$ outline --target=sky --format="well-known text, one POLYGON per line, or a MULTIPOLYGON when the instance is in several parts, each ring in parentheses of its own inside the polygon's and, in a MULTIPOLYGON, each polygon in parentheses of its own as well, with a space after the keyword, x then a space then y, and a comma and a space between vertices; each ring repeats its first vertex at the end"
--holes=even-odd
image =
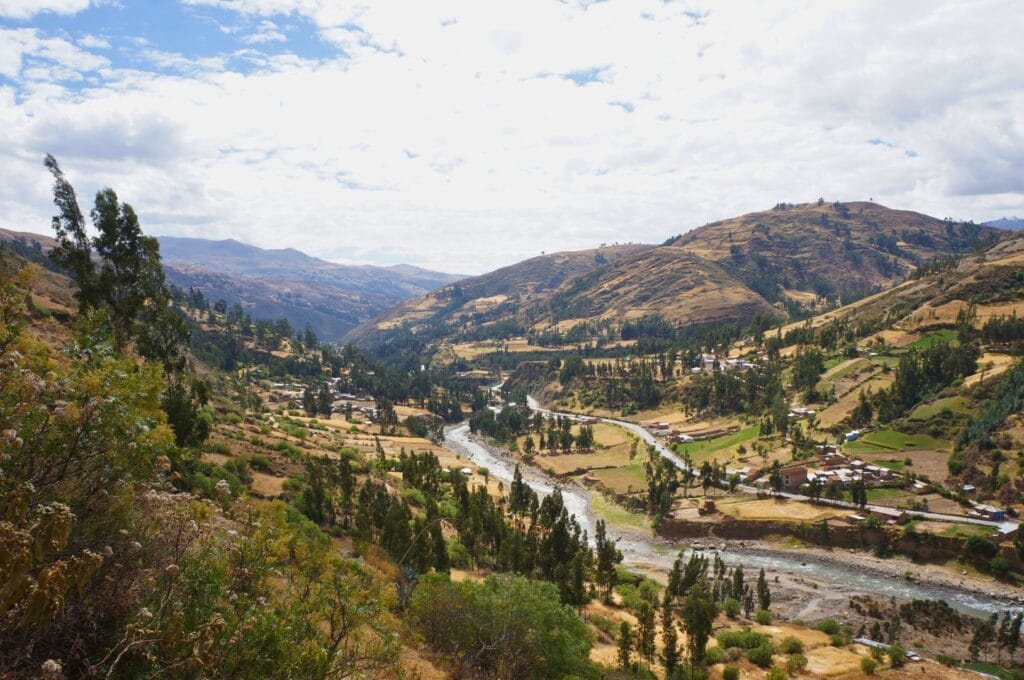
POLYGON ((237 239, 267 248, 292 247, 335 262, 383 264, 407 263, 453 273, 481 273, 537 254, 617 242, 659 242, 707 222, 790 202, 868 200, 946 218, 984 220, 1024 213, 1024 18, 1019 0, 813 2, 809 0, 683 2, 667 1, 445 0, 357 3, 332 0, 0 0, 0 227, 46 233, 53 213, 51 179, 41 164, 45 152, 56 155, 87 211, 96 190, 108 185, 137 210, 147 234, 237 239))

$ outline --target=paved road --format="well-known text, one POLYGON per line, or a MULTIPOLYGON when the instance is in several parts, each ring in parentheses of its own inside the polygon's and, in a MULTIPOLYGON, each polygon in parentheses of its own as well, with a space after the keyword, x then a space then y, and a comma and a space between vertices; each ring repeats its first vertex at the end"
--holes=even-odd
MULTIPOLYGON (((680 469, 686 470, 684 462, 660 440, 643 427, 637 424, 604 417, 593 418, 573 413, 544 409, 534 397, 528 395, 527 402, 529 407, 544 414, 567 417, 577 421, 591 419, 619 426, 637 435, 645 442, 653 446, 658 454, 675 464, 680 469)), ((996 521, 939 513, 914 511, 912 514, 939 521, 963 523, 981 526, 994 527, 1004 535, 1017 529, 1019 522, 1012 520, 996 521)), ((869 504, 863 507, 844 501, 819 500, 818 504, 847 508, 857 511, 868 510, 879 514, 893 516, 899 515, 901 511, 890 507, 869 504)), ((811 502, 806 495, 784 492, 779 492, 777 496, 803 502, 811 502)), ((749 493, 757 493, 761 490, 749 485, 739 485, 739 489, 749 493)))

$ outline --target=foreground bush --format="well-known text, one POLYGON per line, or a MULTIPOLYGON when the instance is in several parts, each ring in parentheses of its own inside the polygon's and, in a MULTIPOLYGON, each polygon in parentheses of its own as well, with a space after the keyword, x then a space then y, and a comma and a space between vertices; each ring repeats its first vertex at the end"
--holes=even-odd
POLYGON ((558 678, 575 675, 585 678, 595 673, 588 658, 591 642, 586 626, 571 607, 561 605, 556 585, 517 576, 491 576, 484 583, 466 582, 453 583, 445 575, 427 576, 418 586, 411 602, 410 622, 428 645, 465 671, 489 677, 516 678, 558 678))

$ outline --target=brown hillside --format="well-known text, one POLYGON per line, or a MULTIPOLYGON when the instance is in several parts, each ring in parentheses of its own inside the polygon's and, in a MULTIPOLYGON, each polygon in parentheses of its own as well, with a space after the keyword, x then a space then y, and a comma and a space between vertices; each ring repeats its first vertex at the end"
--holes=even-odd
POLYGON ((985 226, 940 220, 914 212, 893 210, 874 203, 821 203, 783 206, 705 225, 656 247, 619 247, 543 256, 463 281, 408 302, 358 329, 349 337, 366 345, 408 330, 427 340, 460 335, 472 339, 502 338, 555 327, 562 332, 579 325, 613 327, 626 320, 657 314, 676 327, 694 323, 746 321, 759 314, 783 318, 800 308, 814 310, 892 287, 903 281, 918 265, 947 255, 968 252, 997 240, 1005 232, 985 226))
POLYGON ((889 287, 903 280, 918 264, 943 255, 970 251, 977 246, 992 242, 1005 232, 981 225, 948 222, 910 211, 894 210, 871 202, 823 203, 781 205, 771 210, 753 213, 699 227, 673 240, 671 245, 719 263, 736 277, 774 302, 786 291, 809 291, 830 297, 846 297, 873 289, 889 287))

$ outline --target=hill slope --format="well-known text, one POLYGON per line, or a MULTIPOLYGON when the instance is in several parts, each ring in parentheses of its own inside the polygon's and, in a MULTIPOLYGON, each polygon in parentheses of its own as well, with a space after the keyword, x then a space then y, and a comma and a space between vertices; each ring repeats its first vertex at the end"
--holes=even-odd
POLYGON ((781 204, 773 209, 712 223, 666 241, 663 245, 565 253, 528 260, 412 300, 354 331, 352 338, 365 344, 389 340, 406 331, 424 338, 503 339, 528 333, 586 327, 588 332, 614 332, 623 322, 647 316, 659 316, 674 327, 713 322, 749 321, 757 314, 781 319, 800 311, 812 311, 896 285, 921 263, 990 243, 1006 233, 988 226, 943 221, 914 212, 893 210, 873 203, 819 203, 798 205, 781 204))

